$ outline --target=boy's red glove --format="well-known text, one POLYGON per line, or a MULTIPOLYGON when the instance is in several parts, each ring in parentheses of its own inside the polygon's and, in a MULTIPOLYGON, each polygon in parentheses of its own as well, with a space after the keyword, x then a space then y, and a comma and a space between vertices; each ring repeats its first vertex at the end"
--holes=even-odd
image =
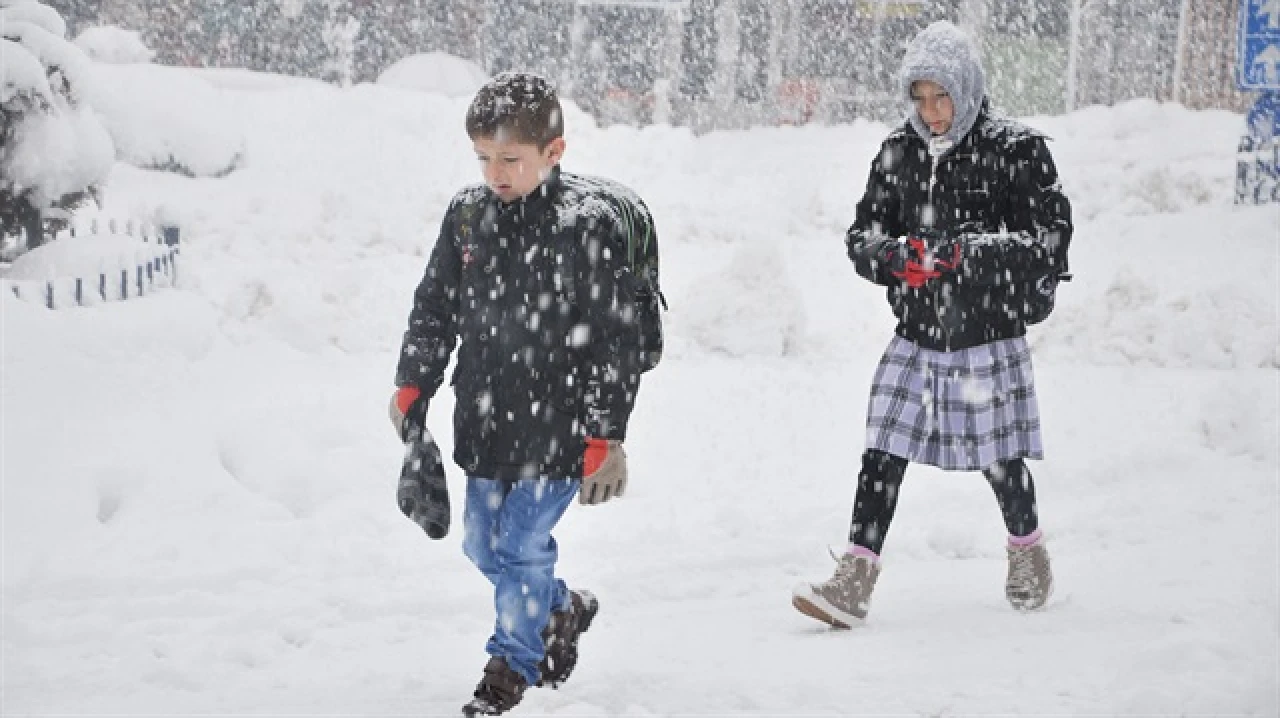
POLYGON ((584 454, 583 476, 589 476, 597 472, 603 464, 608 456, 609 444, 608 440, 593 438, 586 439, 586 447, 584 454))
POLYGON ((583 460, 583 475, 579 498, 581 504, 594 505, 622 495, 625 491, 628 476, 625 451, 620 441, 594 438, 588 438, 583 460))
POLYGON ((427 410, 427 400, 422 397, 420 389, 415 386, 404 386, 397 389, 392 398, 389 409, 390 417, 398 436, 405 442, 410 422, 419 427, 424 427, 427 410))

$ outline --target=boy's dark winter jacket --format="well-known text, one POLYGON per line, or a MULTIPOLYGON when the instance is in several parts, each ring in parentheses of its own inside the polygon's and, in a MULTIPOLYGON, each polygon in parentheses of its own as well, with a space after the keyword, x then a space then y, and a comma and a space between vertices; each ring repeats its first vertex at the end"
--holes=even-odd
POLYGON ((856 218, 846 237, 848 253, 860 275, 888 288, 887 297, 899 321, 896 333, 927 349, 956 350, 1026 334, 1025 293, 1034 291, 1037 280, 1066 270, 1064 264, 1055 264, 1055 253, 1065 249, 1072 232, 1070 204, 1061 190, 1054 163, 1042 135, 1018 123, 991 116, 985 103, 972 129, 935 164, 927 145, 909 121, 887 138, 873 163, 865 194, 857 206, 856 218), (893 255, 905 250, 898 239, 931 228, 962 243, 960 269, 913 289, 892 274, 893 255))
POLYGON ((639 198, 617 183, 560 172, 557 167, 537 191, 513 203, 503 203, 483 184, 462 190, 451 202, 411 311, 396 374, 397 386, 418 385, 424 397, 432 397, 440 385, 454 345, 461 339, 452 379, 457 399, 454 415, 455 460, 469 475, 506 480, 541 477, 580 478, 586 436, 623 440, 638 386, 637 327, 634 317, 635 287, 627 257, 614 233, 623 231, 615 209, 622 200, 634 211, 649 212, 639 198))

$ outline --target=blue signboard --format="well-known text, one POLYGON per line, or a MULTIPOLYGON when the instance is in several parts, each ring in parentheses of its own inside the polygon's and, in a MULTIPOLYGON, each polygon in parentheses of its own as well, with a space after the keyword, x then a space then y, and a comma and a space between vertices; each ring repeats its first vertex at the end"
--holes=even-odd
POLYGON ((1237 81, 1242 90, 1280 90, 1280 0, 1241 0, 1239 21, 1237 81))

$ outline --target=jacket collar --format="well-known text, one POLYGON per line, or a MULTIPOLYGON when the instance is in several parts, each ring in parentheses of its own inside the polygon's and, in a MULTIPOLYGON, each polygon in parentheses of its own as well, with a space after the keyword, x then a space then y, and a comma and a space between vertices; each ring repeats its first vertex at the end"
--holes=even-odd
POLYGON ((545 211, 550 205, 561 184, 561 171, 558 164, 552 167, 546 179, 535 189, 525 196, 509 202, 503 202, 494 195, 494 199, 500 220, 519 220, 545 211))

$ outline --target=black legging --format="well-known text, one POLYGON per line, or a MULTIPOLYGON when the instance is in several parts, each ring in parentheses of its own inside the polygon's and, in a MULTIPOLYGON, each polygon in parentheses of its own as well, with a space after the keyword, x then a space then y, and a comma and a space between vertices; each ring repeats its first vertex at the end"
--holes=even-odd
MULTIPOLYGON (((879 554, 894 514, 902 481, 908 464, 908 460, 877 450, 867 450, 862 457, 863 466, 859 475, 849 539, 851 543, 867 548, 879 554)), ((1025 536, 1034 532, 1038 526, 1034 482, 1022 459, 998 462, 982 472, 996 494, 1008 532, 1015 536, 1025 536)))

